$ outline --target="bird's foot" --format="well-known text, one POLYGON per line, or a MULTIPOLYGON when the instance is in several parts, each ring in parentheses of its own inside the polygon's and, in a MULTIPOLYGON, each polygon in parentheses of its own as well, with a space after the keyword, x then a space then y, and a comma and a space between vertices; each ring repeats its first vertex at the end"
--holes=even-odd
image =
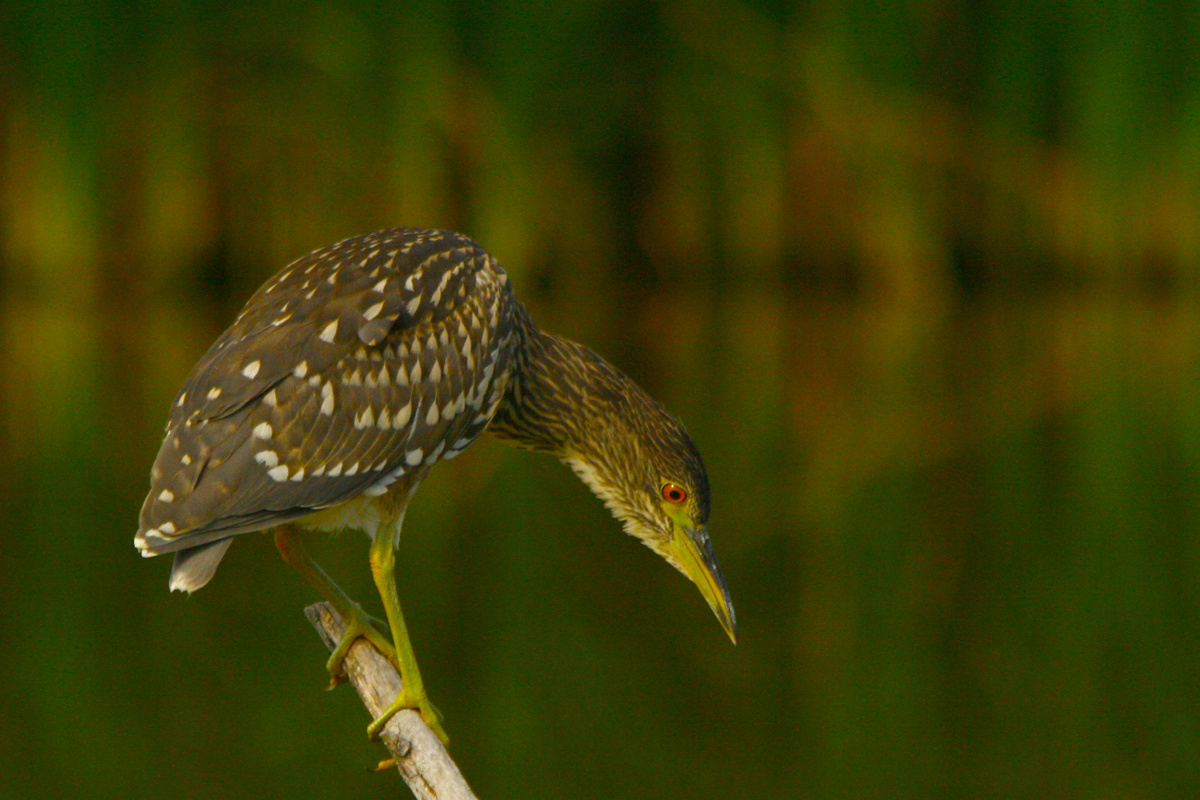
POLYGON ((398 697, 368 726, 367 732, 370 740, 377 740, 382 730, 389 720, 400 710, 411 709, 418 711, 424 721, 444 745, 448 745, 449 739, 442 726, 440 714, 427 697, 413 698, 406 690, 402 690, 398 697))
POLYGON ((397 663, 396 651, 388 637, 386 624, 372 617, 363 610, 361 606, 354 604, 344 616, 345 629, 339 642, 326 663, 326 668, 331 677, 330 690, 345 680, 344 659, 350 647, 357 638, 364 637, 392 663, 397 663))

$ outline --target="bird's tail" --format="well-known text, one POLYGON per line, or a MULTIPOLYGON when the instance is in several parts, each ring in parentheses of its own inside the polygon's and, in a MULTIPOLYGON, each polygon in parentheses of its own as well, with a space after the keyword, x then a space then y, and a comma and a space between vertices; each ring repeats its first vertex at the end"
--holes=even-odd
POLYGON ((201 588, 211 580, 220 562, 233 540, 231 536, 194 547, 176 552, 169 583, 170 589, 191 593, 201 588))

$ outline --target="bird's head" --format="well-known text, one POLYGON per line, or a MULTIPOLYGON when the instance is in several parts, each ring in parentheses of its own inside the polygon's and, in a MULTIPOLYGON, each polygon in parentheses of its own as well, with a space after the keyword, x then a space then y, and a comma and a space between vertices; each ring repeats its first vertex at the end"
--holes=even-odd
POLYGON ((710 506, 709 484, 701 456, 682 425, 654 401, 643 395, 647 402, 631 412, 609 417, 601 435, 588 436, 588 445, 567 453, 564 460, 601 499, 629 532, 689 578, 697 587, 732 641, 736 644, 737 623, 729 594, 706 529, 710 506))
POLYGON ((683 426, 634 382, 594 352, 563 337, 538 331, 523 308, 517 305, 515 324, 522 335, 519 364, 506 396, 491 423, 490 432, 521 447, 553 453, 570 466, 632 534, 689 578, 698 588, 731 639, 736 642, 736 621, 729 594, 706 530, 710 506, 709 485, 701 456, 683 426))

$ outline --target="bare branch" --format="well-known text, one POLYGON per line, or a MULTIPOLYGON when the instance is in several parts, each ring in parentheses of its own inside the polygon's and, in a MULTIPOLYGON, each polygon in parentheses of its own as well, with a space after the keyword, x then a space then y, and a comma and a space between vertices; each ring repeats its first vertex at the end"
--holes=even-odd
MULTIPOLYGON (((419 800, 477 800, 441 742, 415 710, 404 710, 394 715, 381 732, 380 739, 391 752, 401 775, 419 800)), ((379 716, 399 693, 402 684, 399 675, 391 663, 364 639, 359 638, 349 649, 344 662, 346 673, 373 718, 379 716)), ((322 602, 304 609, 306 614, 331 651, 335 648, 344 630, 343 621, 329 604, 322 602)))

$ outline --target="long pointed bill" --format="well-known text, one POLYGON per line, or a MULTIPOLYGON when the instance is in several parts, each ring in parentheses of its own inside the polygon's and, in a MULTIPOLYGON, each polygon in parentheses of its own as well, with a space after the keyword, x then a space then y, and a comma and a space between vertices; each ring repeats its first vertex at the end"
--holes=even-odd
POLYGON ((735 615, 723 576, 705 528, 693 529, 676 525, 674 535, 668 547, 678 567, 697 587, 732 641, 736 645, 737 625, 735 615))

